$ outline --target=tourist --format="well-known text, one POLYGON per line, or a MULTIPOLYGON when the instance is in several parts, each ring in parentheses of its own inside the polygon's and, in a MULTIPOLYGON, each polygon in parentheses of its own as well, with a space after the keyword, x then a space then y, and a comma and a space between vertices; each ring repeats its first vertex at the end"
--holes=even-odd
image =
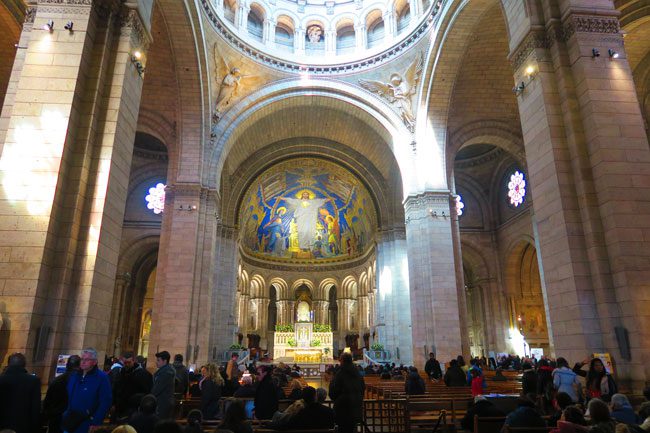
POLYGON ((203 417, 202 411, 197 409, 193 409, 188 412, 187 418, 187 424, 184 429, 184 433, 203 433, 202 427, 203 417))
POLYGON ((465 374, 459 365, 458 361, 459 360, 455 359, 450 361, 449 367, 445 373, 444 377, 444 381, 447 387, 462 387, 467 386, 466 378, 465 374))
POLYGON ((224 417, 217 431, 224 430, 230 431, 233 433, 254 433, 251 424, 247 419, 244 402, 239 399, 233 399, 228 406, 225 411, 224 417))
POLYGON ((555 390, 553 382, 553 368, 547 359, 543 359, 538 363, 537 376, 537 395, 542 397, 543 407, 546 411, 550 408, 555 395, 555 390))
POLYGON ((591 421, 591 426, 590 431, 593 433, 615 433, 616 429, 616 422, 611 418, 608 405, 602 400, 598 398, 592 398, 588 404, 588 411, 591 421))
POLYGON ((501 368, 497 368, 495 371, 495 373, 494 377, 492 377, 491 381, 506 381, 509 379, 503 375, 503 372, 501 368))
POLYGON ((330 384, 329 391, 330 398, 334 401, 334 409, 336 422, 339 433, 348 433, 356 431, 356 425, 362 421, 362 412, 365 383, 354 366, 351 353, 343 353, 340 357, 340 368, 330 384))
POLYGON ((526 396, 522 396, 518 398, 517 404, 517 408, 507 416, 505 421, 504 426, 515 427, 546 427, 546 423, 536 408, 533 400, 526 396))
POLYGON ((327 395, 327 390, 321 387, 320 387, 316 389, 316 399, 318 403, 322 404, 326 401, 327 395))
POLYGON ((308 386, 303 389, 303 394, 304 408, 289 420, 286 426, 287 429, 299 430, 304 429, 320 429, 333 428, 335 423, 335 416, 334 411, 330 408, 318 403, 316 395, 316 391, 312 386, 308 386))
POLYGON ((242 376, 241 381, 241 385, 234 391, 233 397, 240 398, 254 398, 256 393, 256 389, 253 383, 252 376, 247 373, 242 376))
POLYGON ((151 392, 157 399, 157 415, 162 419, 173 418, 174 400, 174 389, 176 373, 173 367, 169 364, 170 358, 170 354, 166 350, 155 354, 157 369, 153 376, 153 386, 151 392))
POLYGON ((466 376, 469 369, 469 367, 467 366, 463 356, 462 355, 458 355, 456 359, 458 363, 458 365, 462 370, 466 376))
POLYGON ((293 379, 290 383, 290 388, 289 393, 286 397, 287 399, 292 400, 294 401, 302 398, 302 386, 301 382, 297 379, 293 379))
POLYGON ((180 394, 182 398, 187 395, 189 388, 189 371, 186 366, 183 365, 183 358, 182 354, 176 354, 174 357, 174 361, 172 365, 175 371, 175 388, 174 390, 175 394, 180 394))
POLYGON ((533 394, 537 394, 537 388, 538 376, 537 372, 529 362, 524 362, 522 365, 523 372, 522 377, 522 394, 525 395, 532 393, 533 394))
POLYGON ((278 390, 272 380, 272 366, 268 365, 260 365, 257 369, 257 376, 258 384, 255 397, 255 406, 254 413, 256 418, 262 420, 268 420, 272 418, 274 413, 278 410, 278 390))
POLYGON ((566 408, 574 404, 574 403, 570 395, 564 392, 558 392, 555 399, 552 402, 555 413, 553 413, 549 416, 548 423, 549 426, 555 426, 560 419, 566 408))
POLYGON ((557 367, 552 373, 554 387, 558 392, 562 392, 568 394, 573 402, 574 403, 578 403, 581 399, 581 384, 576 373, 571 370, 566 359, 560 356, 556 361, 557 367))
POLYGON ((107 374, 97 368, 97 353, 95 349, 89 348, 82 351, 80 363, 80 370, 70 376, 67 387, 68 395, 68 406, 62 417, 62 429, 69 433, 86 433, 91 425, 101 425, 111 406, 112 400, 111 384, 107 374))
POLYGON ((127 418, 139 408, 141 398, 150 392, 153 385, 153 380, 152 375, 136 362, 133 352, 127 351, 122 354, 121 359, 123 366, 116 375, 113 384, 113 392, 115 407, 115 419, 127 418))
POLYGON ((587 364, 587 360, 584 361, 575 365, 573 371, 577 374, 584 377, 586 376, 586 396, 587 400, 594 398, 598 398, 606 402, 610 401, 612 396, 616 393, 618 389, 614 380, 611 375, 607 372, 601 358, 593 358, 589 363, 589 371, 585 373, 582 369, 583 366, 587 364))
POLYGON ((238 362, 239 354, 235 352, 231 354, 231 359, 228 361, 225 372, 226 375, 227 385, 229 393, 234 392, 238 386, 239 374, 238 362))
MULTIPOLYGON (((475 397, 472 405, 468 409, 465 415, 461 421, 461 425, 464 430, 473 431, 474 429, 474 416, 483 417, 502 417, 506 415, 484 396, 475 397)), ((481 430, 481 433, 498 433, 501 427, 495 423, 490 423, 487 428, 481 430)))
POLYGON ((214 364, 207 364, 201 368, 202 379, 199 382, 199 386, 201 390, 201 411, 203 414, 204 419, 209 420, 216 418, 219 408, 219 400, 222 395, 222 389, 224 385, 224 381, 214 364))
POLYGON ((427 361, 425 365, 425 371, 429 378, 435 380, 439 380, 442 376, 442 372, 441 367, 439 361, 435 357, 435 353, 431 352, 427 361))
POLYGON ((141 400, 137 411, 132 414, 129 419, 128 424, 134 427, 137 433, 153 433, 154 427, 159 420, 160 420, 156 413, 157 402, 155 397, 151 394, 146 394, 141 400))
POLYGON ((41 403, 40 398, 40 381, 38 377, 29 374, 26 369, 26 357, 21 353, 14 353, 8 357, 8 364, 5 370, 0 376, 0 429, 12 430, 18 433, 36 433, 40 432, 39 420, 41 403))
POLYGON ((474 397, 478 396, 483 394, 483 378, 481 374, 479 369, 471 368, 469 372, 472 378, 470 383, 472 395, 474 397))
POLYGON ((405 393, 408 395, 424 395, 426 390, 424 381, 419 374, 416 367, 411 366, 407 377, 405 381, 405 393))
POLYGON ((640 424, 641 420, 634 411, 626 395, 618 393, 612 396, 610 404, 611 417, 618 422, 626 424, 640 424))
MULTIPOLYGON (((135 430, 133 426, 124 424, 125 425, 120 425, 114 428, 111 432, 112 433, 140 433, 135 430)), ((110 378, 109 381, 110 383, 110 378)))
POLYGON ((645 401, 647 402, 642 403, 639 410, 638 414, 641 421, 640 428, 646 432, 650 432, 650 401, 645 401))
POLYGON ((576 406, 569 406, 563 410, 560 418, 557 423, 557 427, 549 432, 551 433, 586 433, 588 430, 586 422, 582 411, 576 406))
POLYGON ((61 424, 62 416, 67 408, 68 400, 67 386, 70 376, 74 374, 80 370, 80 357, 77 355, 72 355, 67 359, 65 372, 59 376, 54 378, 49 384, 45 398, 43 402, 43 413, 48 422, 48 433, 62 433, 61 424))

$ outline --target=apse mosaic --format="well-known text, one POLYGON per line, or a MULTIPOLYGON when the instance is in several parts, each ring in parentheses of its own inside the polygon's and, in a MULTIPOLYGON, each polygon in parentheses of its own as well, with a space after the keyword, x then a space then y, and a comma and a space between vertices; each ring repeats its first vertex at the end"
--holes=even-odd
POLYGON ((323 160, 303 158, 283 162, 267 170, 251 185, 244 198, 240 211, 241 246, 249 253, 269 258, 317 262, 350 258, 362 255, 372 244, 376 219, 369 193, 357 178, 340 166, 323 160))

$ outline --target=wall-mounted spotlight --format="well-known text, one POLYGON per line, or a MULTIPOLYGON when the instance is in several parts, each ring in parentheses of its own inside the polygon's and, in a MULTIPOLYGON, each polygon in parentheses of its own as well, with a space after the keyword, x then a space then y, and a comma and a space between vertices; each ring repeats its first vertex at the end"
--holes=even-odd
POLYGON ((512 90, 515 95, 518 96, 522 94, 526 87, 526 85, 523 81, 518 84, 519 85, 514 86, 512 90))
POLYGON ((145 71, 145 68, 141 61, 142 57, 142 53, 138 50, 137 50, 132 53, 131 60, 135 67, 140 77, 141 76, 142 77, 145 71))
POLYGON ((600 53, 598 49, 594 48, 592 48, 592 58, 595 58, 600 56, 600 53))
POLYGON ((53 20, 49 20, 42 26, 43 30, 48 31, 51 33, 53 32, 54 28, 54 22, 53 20))
POLYGON ((616 51, 612 49, 608 49, 608 53, 610 58, 616 59, 619 58, 619 53, 616 51))
POLYGON ((67 30, 71 33, 73 32, 73 28, 74 24, 72 21, 69 21, 65 24, 64 29, 67 30))
POLYGON ((443 210, 440 215, 438 215, 437 211, 433 210, 434 209, 429 209, 428 211, 430 216, 434 218, 438 218, 439 216, 446 219, 446 215, 447 216, 443 210))
POLYGON ((195 205, 191 205, 187 204, 187 205, 180 204, 177 208, 178 210, 183 211, 193 211, 197 209, 197 206, 195 205))

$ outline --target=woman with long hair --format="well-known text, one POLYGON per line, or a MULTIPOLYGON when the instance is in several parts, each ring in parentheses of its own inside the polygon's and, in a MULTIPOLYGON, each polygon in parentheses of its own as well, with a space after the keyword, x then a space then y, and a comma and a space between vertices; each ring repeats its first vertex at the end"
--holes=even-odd
POLYGON ((606 402, 611 401, 611 397, 618 392, 617 386, 613 378, 606 370, 605 366, 600 358, 593 358, 589 363, 589 370, 585 373, 581 368, 587 363, 584 362, 576 364, 573 370, 575 373, 586 378, 586 399, 598 398, 606 402))
POLYGON ((222 422, 219 426, 218 430, 228 430, 234 433, 253 433, 251 423, 247 420, 244 402, 240 399, 233 399, 228 406, 225 411, 224 417, 222 422))
POLYGON ((222 389, 224 385, 224 381, 217 368, 214 364, 205 364, 201 369, 202 378, 199 383, 199 386, 201 390, 201 411, 205 420, 207 420, 216 418, 219 407, 219 400, 222 394, 222 389))

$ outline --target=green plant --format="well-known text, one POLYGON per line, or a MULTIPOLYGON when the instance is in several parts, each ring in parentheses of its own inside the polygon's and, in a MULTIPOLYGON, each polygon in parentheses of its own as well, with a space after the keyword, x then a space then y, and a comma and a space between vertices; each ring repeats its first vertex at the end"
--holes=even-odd
POLYGON ((275 331, 278 332, 293 332, 294 330, 293 326, 294 325, 290 324, 281 325, 283 324, 278 324, 276 325, 275 326, 275 331))
POLYGON ((329 354, 330 352, 330 351, 329 347, 325 347, 327 348, 324 348, 324 352, 325 354, 329 354))
POLYGON ((382 344, 378 343, 374 343, 371 345, 371 349, 375 351, 382 351, 384 350, 384 346, 382 344))
POLYGON ((314 324, 313 327, 313 332, 332 332, 331 325, 327 324, 314 324))
POLYGON ((287 340, 287 344, 291 347, 296 347, 297 345, 297 343, 295 339, 294 338, 290 338, 287 340))
POLYGON ((240 344, 232 344, 229 348, 229 350, 243 350, 247 348, 240 344))
POLYGON ((313 347, 317 347, 321 345, 321 341, 318 339, 314 339, 310 342, 310 346, 313 347))

